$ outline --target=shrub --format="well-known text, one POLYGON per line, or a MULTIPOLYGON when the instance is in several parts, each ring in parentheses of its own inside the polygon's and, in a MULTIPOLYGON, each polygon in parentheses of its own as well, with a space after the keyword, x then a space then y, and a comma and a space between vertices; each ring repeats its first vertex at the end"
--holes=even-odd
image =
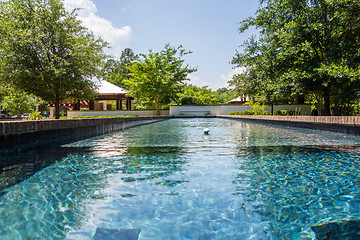
POLYGON ((271 113, 267 111, 257 111, 257 112, 246 110, 246 111, 230 112, 229 115, 271 115, 271 113))
POLYGON ((94 118, 119 118, 134 117, 139 117, 136 115, 125 115, 127 116, 122 115, 119 115, 115 116, 74 116, 70 119, 79 119, 94 118))
POLYGON ((40 112, 35 112, 35 111, 31 113, 30 116, 25 118, 25 120, 41 120, 42 118, 42 116, 40 112))
POLYGON ((277 110, 279 111, 275 111, 274 114, 275 115, 287 116, 296 115, 296 112, 293 110, 277 110))
POLYGON ((360 116, 360 105, 353 105, 352 107, 352 111, 351 115, 354 116, 360 116))
POLYGON ((228 114, 232 115, 254 115, 254 112, 252 111, 245 110, 247 111, 243 111, 231 112, 228 114))
POLYGON ((261 111, 256 114, 254 115, 271 115, 271 112, 267 111, 261 111))
POLYGON ((74 116, 70 119, 77 119, 90 118, 97 118, 94 116, 74 116))

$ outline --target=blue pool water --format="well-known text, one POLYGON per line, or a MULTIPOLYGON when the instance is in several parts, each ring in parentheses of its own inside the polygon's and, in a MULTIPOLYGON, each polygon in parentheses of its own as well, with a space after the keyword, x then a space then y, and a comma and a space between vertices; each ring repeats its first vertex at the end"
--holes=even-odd
MULTIPOLYGON (((51 152, 60 158, 14 185, 4 189, 0 199, 0 239, 91 239, 98 227, 114 229, 141 229, 140 239, 315 239, 311 226, 338 220, 360 219, 360 159, 358 151, 359 137, 313 130, 246 123, 232 120, 199 118, 195 119, 173 119, 133 128, 111 134, 64 145, 51 152), (204 135, 202 128, 210 128, 210 135, 204 135)), ((1 179, 7 179, 6 172, 1 174, 1 179)), ((46 152, 50 149, 40 149, 46 152)))

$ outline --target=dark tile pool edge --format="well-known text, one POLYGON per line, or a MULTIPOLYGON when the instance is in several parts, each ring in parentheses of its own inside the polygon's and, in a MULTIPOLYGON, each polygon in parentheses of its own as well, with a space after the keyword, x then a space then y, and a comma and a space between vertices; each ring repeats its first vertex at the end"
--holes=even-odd
MULTIPOLYGON (((321 122, 322 119, 318 119, 315 117, 299 119, 299 117, 291 119, 291 117, 286 117, 282 118, 277 116, 261 116, 257 117, 257 116, 252 117, 248 116, 242 116, 222 115, 218 115, 217 118, 224 118, 228 119, 239 120, 249 122, 255 122, 259 123, 272 124, 284 126, 296 127, 313 129, 318 130, 335 132, 353 135, 360 135, 360 124, 343 124, 340 122, 348 122, 346 121, 342 121, 341 117, 336 117, 339 119, 330 119, 322 118, 326 121, 321 122), (338 122, 340 123, 333 123, 338 122)), ((358 122, 360 122, 360 117, 353 117, 351 120, 355 119, 358 122)))
POLYGON ((172 117, 163 116, 159 117, 145 117, 113 118, 93 119, 59 120, 37 121, 15 122, 0 122, 0 148, 17 147, 27 145, 34 145, 38 146, 52 144, 61 144, 110 133, 128 128, 150 123, 169 119, 172 117))

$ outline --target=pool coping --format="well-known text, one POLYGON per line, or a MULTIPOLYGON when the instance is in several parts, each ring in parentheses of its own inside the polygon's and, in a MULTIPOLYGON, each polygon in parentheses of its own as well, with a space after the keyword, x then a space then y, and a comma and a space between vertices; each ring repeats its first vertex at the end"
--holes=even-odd
MULTIPOLYGON (((158 121, 173 118, 176 116, 141 116, 137 117, 115 118, 64 119, 60 120, 17 121, 6 121, 0 122, 0 147, 11 147, 15 145, 46 141, 44 142, 55 141, 59 141, 65 138, 70 139, 77 137, 86 138, 109 133, 125 129, 129 127, 140 125, 142 121, 158 121), (132 124, 137 121, 140 124, 132 124)), ((208 117, 214 117, 232 119, 257 123, 267 123, 280 125, 314 129, 328 131, 337 132, 354 135, 360 135, 360 116, 274 116, 264 115, 260 116, 248 115, 218 115, 208 117)), ((178 118, 190 118, 188 117, 175 117, 178 118)))
POLYGON ((240 120, 242 121, 272 124, 305 128, 315 129, 325 131, 337 132, 342 133, 353 135, 360 135, 360 116, 280 116, 258 115, 217 115, 217 117, 222 118, 240 120))
POLYGON ((5 147, 15 147, 19 145, 34 144, 40 145, 44 143, 55 142, 60 143, 92 137, 126 129, 127 128, 141 125, 153 122, 165 120, 173 117, 170 116, 154 116, 144 117, 110 118, 67 119, 55 120, 43 120, 0 122, 0 148, 5 147))

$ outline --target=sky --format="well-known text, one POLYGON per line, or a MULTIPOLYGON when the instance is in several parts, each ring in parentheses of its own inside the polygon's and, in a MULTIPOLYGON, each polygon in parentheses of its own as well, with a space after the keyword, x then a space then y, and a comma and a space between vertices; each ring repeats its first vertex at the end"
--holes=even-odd
POLYGON ((240 50, 240 45, 252 35, 256 35, 256 30, 249 30, 242 34, 238 33, 239 22, 254 14, 258 8, 258 0, 64 0, 67 9, 80 8, 78 14, 84 25, 96 35, 110 43, 111 47, 108 52, 117 60, 125 48, 131 48, 135 54, 148 53, 150 49, 156 52, 162 50, 167 43, 175 47, 182 46, 193 53, 184 57, 185 63, 198 68, 197 72, 190 74, 190 83, 199 86, 207 86, 214 90, 228 86, 227 82, 234 73, 241 72, 241 69, 234 69, 230 62, 236 53, 236 50, 240 50))
POLYGON ((213 90, 224 87, 229 87, 227 83, 234 73, 240 73, 243 69, 237 68, 230 63, 237 50, 241 51, 241 46, 250 36, 258 34, 254 28, 241 34, 238 31, 239 23, 243 20, 254 15, 259 6, 258 0, 63 0, 68 11, 78 7, 78 16, 85 26, 97 36, 101 37, 110 44, 111 48, 106 52, 118 60, 124 48, 131 48, 135 54, 147 54, 150 49, 156 52, 163 50, 166 44, 176 47, 182 45, 184 49, 194 52, 184 57, 185 63, 198 68, 197 72, 189 74, 190 83, 199 86, 207 86, 213 90))

